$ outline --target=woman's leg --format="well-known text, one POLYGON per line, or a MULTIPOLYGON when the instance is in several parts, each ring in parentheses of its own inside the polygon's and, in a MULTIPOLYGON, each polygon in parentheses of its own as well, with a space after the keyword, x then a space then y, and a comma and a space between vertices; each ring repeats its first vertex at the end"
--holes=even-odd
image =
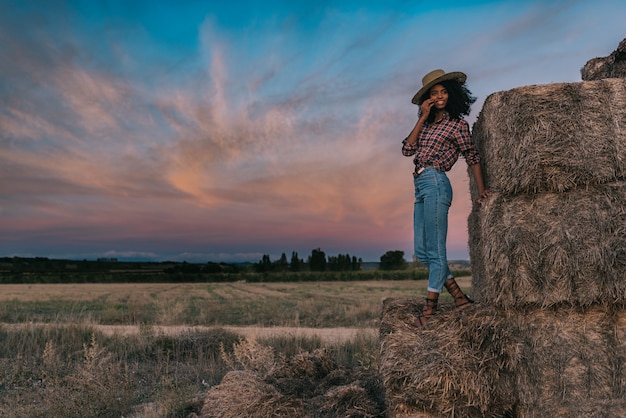
POLYGON ((427 267, 429 262, 426 253, 426 241, 424 227, 424 199, 416 178, 414 180, 415 191, 414 214, 414 256, 427 267))
POLYGON ((458 284, 452 276, 451 278, 447 279, 444 285, 448 291, 455 300, 455 307, 462 308, 474 303, 474 301, 461 290, 458 284))
POLYGON ((446 247, 448 223, 448 214, 452 199, 452 189, 446 174, 433 168, 428 168, 416 179, 423 201, 423 236, 426 264, 429 269, 428 291, 440 293, 450 273, 448 266, 446 247))

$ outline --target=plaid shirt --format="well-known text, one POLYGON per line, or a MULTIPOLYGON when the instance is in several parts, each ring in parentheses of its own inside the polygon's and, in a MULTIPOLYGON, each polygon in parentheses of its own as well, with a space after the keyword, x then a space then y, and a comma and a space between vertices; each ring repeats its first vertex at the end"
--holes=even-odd
POLYGON ((441 121, 431 124, 425 123, 419 133, 417 142, 413 144, 408 143, 408 137, 403 140, 402 152, 403 156, 415 156, 414 160, 415 168, 414 176, 418 169, 427 165, 431 165, 441 171, 449 171, 458 159, 461 153, 469 166, 480 162, 480 156, 476 147, 471 140, 468 123, 463 119, 451 120, 448 113, 444 111, 444 116, 441 121))

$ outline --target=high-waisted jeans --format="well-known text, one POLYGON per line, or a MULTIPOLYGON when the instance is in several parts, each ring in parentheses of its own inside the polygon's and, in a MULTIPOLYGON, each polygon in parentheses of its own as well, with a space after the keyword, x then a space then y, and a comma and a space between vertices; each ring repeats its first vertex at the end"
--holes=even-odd
POLYGON ((446 246, 448 223, 448 214, 452 199, 452 190, 447 174, 432 167, 427 167, 420 175, 414 178, 415 192, 414 215, 414 249, 416 258, 424 264, 429 270, 428 291, 441 293, 446 280, 452 276, 448 266, 446 246))

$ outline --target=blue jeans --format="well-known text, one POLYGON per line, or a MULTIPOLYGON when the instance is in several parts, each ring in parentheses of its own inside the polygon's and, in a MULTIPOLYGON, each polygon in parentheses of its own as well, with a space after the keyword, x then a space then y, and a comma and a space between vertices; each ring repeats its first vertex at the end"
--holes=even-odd
POLYGON ((445 282, 448 278, 453 277, 449 269, 447 259, 446 244, 448 224, 448 214, 452 199, 452 190, 447 174, 432 167, 427 167, 419 176, 414 178, 415 193, 414 214, 414 249, 416 258, 424 264, 429 270, 428 291, 441 293, 445 282))

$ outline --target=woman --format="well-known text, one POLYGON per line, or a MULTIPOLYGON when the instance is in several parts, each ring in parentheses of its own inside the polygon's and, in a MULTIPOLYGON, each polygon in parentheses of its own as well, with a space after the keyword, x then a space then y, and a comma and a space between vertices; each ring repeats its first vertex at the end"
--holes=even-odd
POLYGON ((480 161, 480 156, 470 137, 469 125, 462 117, 470 113, 471 104, 476 100, 465 85, 466 75, 461 72, 446 73, 439 69, 426 74, 422 80, 422 87, 413 98, 411 102, 420 106, 418 121, 408 137, 403 141, 402 152, 404 156, 414 156, 415 169, 413 174, 415 190, 414 217, 414 243, 415 255, 429 270, 429 274, 426 304, 411 326, 420 328, 427 322, 428 318, 436 313, 439 296, 444 286, 453 297, 457 308, 465 307, 474 302, 462 292, 451 273, 448 266, 446 248, 449 209, 452 199, 452 189, 446 172, 450 170, 462 154, 470 167, 478 188, 480 205, 490 192, 485 187, 480 161))

